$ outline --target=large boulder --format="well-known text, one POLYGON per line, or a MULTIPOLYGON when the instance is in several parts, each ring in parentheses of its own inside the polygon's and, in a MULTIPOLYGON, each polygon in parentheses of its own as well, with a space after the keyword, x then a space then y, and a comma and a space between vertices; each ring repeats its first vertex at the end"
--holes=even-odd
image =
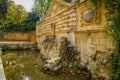
POLYGON ((42 70, 46 72, 48 71, 55 72, 59 71, 62 67, 66 66, 66 67, 70 65, 70 62, 76 59, 76 56, 78 53, 70 43, 66 37, 62 37, 59 39, 57 39, 53 36, 48 36, 42 41, 43 42, 39 44, 40 48, 40 52, 42 55, 43 61, 42 70))

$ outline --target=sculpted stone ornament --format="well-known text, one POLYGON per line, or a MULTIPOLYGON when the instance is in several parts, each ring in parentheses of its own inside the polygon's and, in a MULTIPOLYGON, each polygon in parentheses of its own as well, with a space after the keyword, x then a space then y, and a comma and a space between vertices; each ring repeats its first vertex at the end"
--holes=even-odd
POLYGON ((89 22, 91 22, 93 18, 94 14, 93 10, 87 10, 83 15, 83 17, 84 21, 89 22))

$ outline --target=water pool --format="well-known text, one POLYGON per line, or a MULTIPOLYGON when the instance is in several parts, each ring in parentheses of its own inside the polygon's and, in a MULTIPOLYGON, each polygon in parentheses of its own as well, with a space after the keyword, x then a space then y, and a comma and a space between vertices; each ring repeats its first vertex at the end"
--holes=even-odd
POLYGON ((86 80, 85 77, 72 76, 71 74, 63 74, 63 73, 59 75, 49 75, 44 73, 40 70, 40 66, 42 65, 41 55, 40 55, 39 51, 25 50, 20 50, 18 51, 11 51, 3 52, 2 59, 4 67, 4 69, 7 80, 86 80))

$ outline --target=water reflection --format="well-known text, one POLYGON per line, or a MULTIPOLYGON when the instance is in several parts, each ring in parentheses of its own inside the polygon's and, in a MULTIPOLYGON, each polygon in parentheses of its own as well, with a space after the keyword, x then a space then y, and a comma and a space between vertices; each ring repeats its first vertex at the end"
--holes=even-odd
POLYGON ((23 51, 14 51, 4 52, 2 56, 3 66, 4 64, 5 73, 7 80, 87 80, 83 77, 84 78, 77 78, 79 77, 64 74, 56 75, 49 75, 42 72, 41 71, 40 66, 42 65, 42 61, 40 53, 38 51, 34 51, 27 50, 23 51))
POLYGON ((35 51, 10 51, 8 52, 4 52, 2 57, 3 61, 3 65, 4 65, 5 72, 7 79, 8 80, 38 80, 39 76, 37 75, 39 75, 39 71, 41 70, 38 69, 40 66, 39 62, 40 64, 39 57, 39 52, 35 51), (28 76, 25 75, 30 75, 28 76))

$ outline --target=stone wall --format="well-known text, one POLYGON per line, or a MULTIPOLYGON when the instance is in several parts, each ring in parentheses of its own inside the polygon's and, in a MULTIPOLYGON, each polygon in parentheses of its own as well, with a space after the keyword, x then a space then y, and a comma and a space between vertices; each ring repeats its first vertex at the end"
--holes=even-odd
POLYGON ((114 47, 113 43, 114 45, 114 43, 113 39, 108 35, 106 31, 98 31, 96 32, 77 32, 76 35, 76 46, 78 50, 79 50, 81 54, 80 53, 81 57, 81 65, 86 66, 87 66, 88 70, 90 70, 90 71, 93 75, 94 76, 98 78, 102 78, 100 77, 103 76, 105 77, 105 80, 110 80, 110 58, 111 58, 114 47))
POLYGON ((23 41, 36 42, 36 32, 34 30, 33 32, 27 33, 14 33, 16 32, 12 33, 8 32, 4 33, 4 38, 2 39, 0 39, 0 41, 23 41))
POLYGON ((110 80, 110 59, 112 55, 112 53, 114 49, 114 45, 115 43, 112 37, 107 33, 106 24, 106 17, 105 19, 106 12, 103 6, 102 6, 95 11, 94 11, 88 6, 87 6, 85 1, 70 6, 69 7, 62 10, 52 16, 48 17, 44 17, 42 20, 37 23, 37 41, 39 46, 45 36, 51 35, 55 35, 58 39, 59 38, 62 36, 66 36, 71 43, 80 51, 80 55, 81 59, 80 64, 88 68, 88 69, 96 80, 110 80))

